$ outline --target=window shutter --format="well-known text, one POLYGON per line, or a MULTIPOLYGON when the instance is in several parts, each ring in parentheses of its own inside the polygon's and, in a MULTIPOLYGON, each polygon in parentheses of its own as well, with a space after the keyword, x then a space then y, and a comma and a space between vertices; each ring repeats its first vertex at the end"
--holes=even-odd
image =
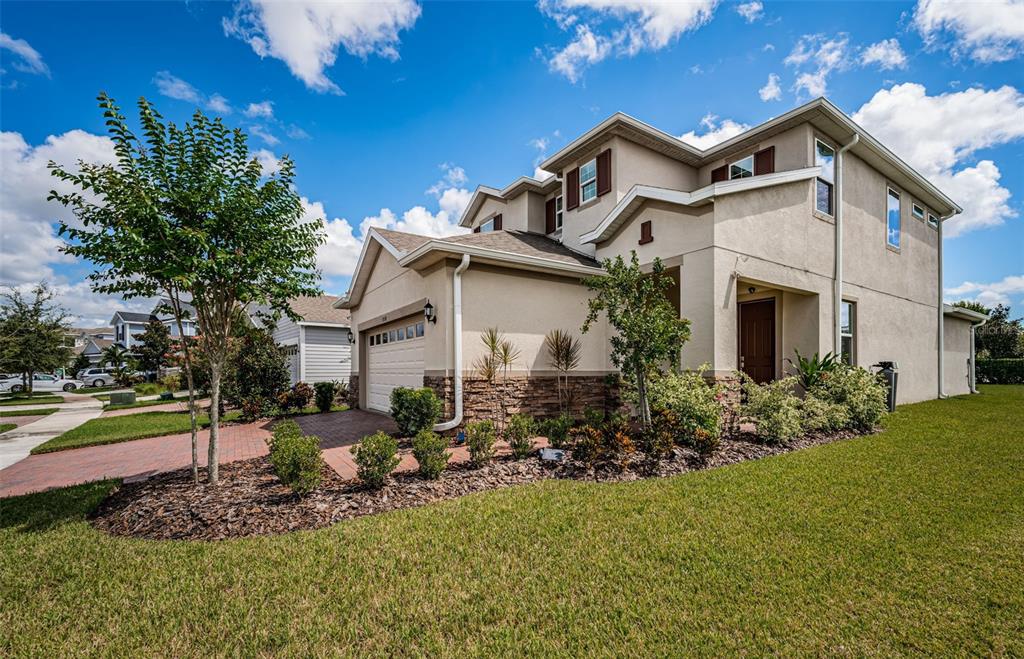
POLYGON ((754 175, 770 174, 775 171, 774 155, 775 150, 773 146, 754 153, 754 175))
POLYGON ((724 181, 728 180, 728 165, 724 165, 711 171, 711 179, 712 183, 724 181))
POLYGON ((550 234, 556 230, 556 198, 548 199, 545 205, 545 233, 550 234))
POLYGON ((611 191, 611 149, 607 149, 598 155, 596 159, 597 177, 597 195, 601 196, 611 191))
POLYGON ((571 210, 579 207, 580 200, 579 179, 579 167, 569 171, 566 177, 566 209, 571 210))
POLYGON ((641 223, 641 236, 639 242, 640 246, 641 245, 649 243, 653 241, 652 229, 652 225, 651 221, 645 221, 641 223))
POLYGON ((495 231, 502 230, 502 216, 503 215, 499 214, 493 217, 493 230, 495 231))

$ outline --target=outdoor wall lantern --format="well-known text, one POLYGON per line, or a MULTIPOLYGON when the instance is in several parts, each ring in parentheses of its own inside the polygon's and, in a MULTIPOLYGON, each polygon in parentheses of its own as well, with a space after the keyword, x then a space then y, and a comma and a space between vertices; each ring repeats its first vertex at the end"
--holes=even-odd
POLYGON ((436 316, 434 307, 428 300, 424 307, 424 316, 427 322, 436 323, 436 316))
POLYGON ((347 333, 347 338, 349 343, 352 344, 354 341, 354 335, 351 329, 349 329, 347 333))

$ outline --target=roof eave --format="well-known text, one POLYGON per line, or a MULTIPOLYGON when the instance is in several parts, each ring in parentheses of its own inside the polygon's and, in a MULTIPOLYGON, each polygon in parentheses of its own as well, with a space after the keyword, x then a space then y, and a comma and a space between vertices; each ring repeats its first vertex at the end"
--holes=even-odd
POLYGON ((431 240, 410 252, 398 261, 401 266, 408 267, 436 252, 458 256, 466 254, 486 261, 525 269, 579 276, 589 276, 602 273, 601 268, 577 263, 571 263, 499 250, 438 240, 431 240))

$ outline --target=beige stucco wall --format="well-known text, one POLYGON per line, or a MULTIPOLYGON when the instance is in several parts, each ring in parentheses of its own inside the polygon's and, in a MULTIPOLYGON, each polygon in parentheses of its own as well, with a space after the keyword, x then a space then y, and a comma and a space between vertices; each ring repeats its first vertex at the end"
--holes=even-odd
POLYGON ((701 167, 697 175, 695 188, 711 184, 711 171, 729 162, 734 162, 765 148, 775 146, 775 171, 785 171, 803 168, 813 164, 812 139, 812 130, 809 124, 802 124, 762 141, 752 147, 732 151, 701 167))
POLYGON ((944 319, 944 393, 951 396, 970 393, 970 350, 971 322, 947 316, 944 319))
POLYGON ((524 212, 522 205, 515 209, 510 207, 511 203, 505 200, 501 200, 491 197, 487 197, 481 204, 479 209, 473 216, 470 223, 470 228, 474 228, 497 214, 502 214, 502 223, 504 228, 520 228, 520 225, 525 226, 525 217, 519 217, 516 211, 524 212))
POLYGON ((522 351, 513 368, 514 372, 554 373, 544 345, 545 334, 556 328, 568 331, 581 339, 583 346, 578 374, 606 373, 613 370, 609 357, 607 326, 602 320, 585 335, 579 332, 587 313, 588 290, 576 279, 487 266, 471 265, 463 277, 463 349, 464 367, 471 370, 473 363, 486 351, 479 335, 488 328, 496 327, 522 351))

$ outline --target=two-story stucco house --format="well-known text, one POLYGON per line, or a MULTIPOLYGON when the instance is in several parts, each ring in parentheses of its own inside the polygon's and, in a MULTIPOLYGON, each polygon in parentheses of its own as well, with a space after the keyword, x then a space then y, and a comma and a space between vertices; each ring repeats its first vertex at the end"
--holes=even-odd
MULTIPOLYGON (((843 353, 850 362, 867 367, 883 359, 899 363, 899 403, 970 391, 973 325, 986 317, 942 305, 942 224, 962 208, 826 100, 820 98, 704 151, 622 113, 612 115, 540 164, 555 175, 541 182, 524 176, 503 189, 479 187, 460 221, 469 234, 439 239, 375 229, 369 232, 348 293, 337 305, 350 310, 354 333, 352 391, 357 405, 386 412, 392 387, 428 384, 444 395, 451 428, 485 405, 471 365, 481 351, 480 333, 489 326, 501 329, 522 350, 516 368, 518 407, 537 414, 552 413, 556 377, 544 348, 544 335, 555 327, 579 333, 589 296, 580 279, 600 272, 599 261, 635 251, 644 265, 660 257, 676 282, 668 297, 682 316, 691 320, 692 338, 682 350, 681 367, 692 368, 708 363, 714 377, 729 380, 740 369, 760 381, 783 377, 794 354, 843 353)), ((574 377, 581 405, 602 400, 610 365, 608 328, 600 325, 584 336, 582 361, 574 377)))

